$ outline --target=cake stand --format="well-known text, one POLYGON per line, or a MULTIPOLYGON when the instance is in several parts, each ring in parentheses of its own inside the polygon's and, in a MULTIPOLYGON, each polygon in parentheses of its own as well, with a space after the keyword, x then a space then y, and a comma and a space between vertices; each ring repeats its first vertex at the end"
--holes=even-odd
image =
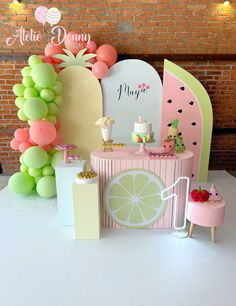
POLYGON ((155 140, 151 141, 153 142, 148 142, 144 143, 143 141, 142 143, 134 142, 132 139, 131 143, 135 144, 139 144, 140 145, 139 149, 134 153, 140 155, 146 155, 150 153, 146 150, 146 144, 150 144, 155 142, 155 140))

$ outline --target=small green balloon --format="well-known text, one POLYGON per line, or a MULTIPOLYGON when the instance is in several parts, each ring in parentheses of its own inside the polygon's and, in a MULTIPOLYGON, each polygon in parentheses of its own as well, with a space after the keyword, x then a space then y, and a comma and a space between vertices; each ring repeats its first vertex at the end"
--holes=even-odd
POLYGON ((42 171, 40 168, 29 168, 28 171, 29 175, 33 177, 37 177, 41 175, 42 171))
POLYGON ((19 159, 20 163, 23 164, 24 164, 24 154, 22 154, 19 159))
POLYGON ((58 81, 56 81, 55 85, 54 85, 50 88, 53 89, 56 94, 61 94, 63 89, 63 88, 62 84, 58 81))
POLYGON ((24 97, 25 99, 29 99, 33 97, 37 97, 38 93, 37 92, 34 88, 29 87, 25 89, 24 92, 24 97))
POLYGON ((36 97, 35 97, 27 100, 24 104, 23 109, 26 116, 31 120, 38 120, 43 118, 47 116, 48 110, 47 104, 41 99, 36 97))
POLYGON ((45 176, 51 176, 55 174, 55 172, 53 168, 51 166, 47 165, 45 166, 44 166, 42 170, 42 174, 45 176))
POLYGON ((24 96, 25 86, 22 84, 15 84, 13 87, 13 91, 16 96, 24 97, 22 96, 24 96))
POLYGON ((48 161, 46 165, 46 166, 51 165, 52 156, 48 153, 48 161))
POLYGON ((58 109, 56 105, 57 104, 51 103, 49 103, 47 104, 48 108, 48 112, 51 116, 52 115, 56 114, 58 109))
POLYGON ((41 197, 46 198, 50 198, 56 196, 56 181, 54 176, 46 176, 42 178, 38 181, 36 188, 37 192, 41 197))
POLYGON ((60 105, 62 104, 63 100, 61 96, 59 94, 58 97, 57 95, 53 101, 53 103, 54 103, 59 106, 60 105))
POLYGON ((42 175, 41 175, 37 177, 34 177, 34 180, 36 184, 37 184, 39 180, 44 176, 42 175))
POLYGON ((25 172, 18 172, 11 176, 8 183, 9 189, 13 192, 20 195, 26 195, 30 193, 33 189, 35 185, 34 179, 27 173, 25 172))
POLYGON ((39 147, 34 146, 29 148, 24 152, 24 161, 26 165, 30 168, 40 168, 46 165, 48 161, 48 157, 47 152, 43 149, 39 147))
POLYGON ((18 118, 22 121, 27 121, 28 119, 23 110, 24 109, 19 109, 21 110, 18 110, 17 114, 18 118))
POLYGON ((53 100, 55 96, 54 97, 54 93, 53 90, 49 89, 42 89, 40 93, 40 97, 47 102, 49 102, 53 100))
POLYGON ((57 120, 56 116, 51 115, 46 117, 45 116, 45 120, 49 121, 54 125, 55 125, 57 120))
POLYGON ((55 148, 55 147, 51 149, 48 153, 49 154, 52 156, 56 153, 58 152, 55 148))
POLYGON ((32 77, 28 76, 25 76, 24 78, 23 76, 22 83, 26 88, 30 87, 34 87, 35 83, 33 82, 32 77))
POLYGON ((34 67, 38 64, 42 63, 42 62, 41 58, 37 55, 31 55, 28 60, 29 66, 33 68, 34 67))
POLYGON ((18 108, 22 108, 24 103, 26 100, 25 98, 21 97, 17 97, 15 100, 15 104, 18 108))
POLYGON ((25 66, 27 67, 24 67, 21 71, 22 76, 25 77, 30 76, 31 67, 29 66, 25 66))
POLYGON ((35 65, 32 70, 32 77, 37 86, 44 87, 42 88, 53 86, 56 80, 56 73, 54 69, 50 64, 46 63, 40 63, 42 64, 35 65))
POLYGON ((20 167, 20 171, 23 172, 28 172, 28 168, 29 169, 26 165, 22 164, 20 167))
POLYGON ((55 168, 58 163, 64 159, 64 155, 63 151, 57 151, 52 157, 51 165, 53 169, 54 168, 55 170, 55 168))

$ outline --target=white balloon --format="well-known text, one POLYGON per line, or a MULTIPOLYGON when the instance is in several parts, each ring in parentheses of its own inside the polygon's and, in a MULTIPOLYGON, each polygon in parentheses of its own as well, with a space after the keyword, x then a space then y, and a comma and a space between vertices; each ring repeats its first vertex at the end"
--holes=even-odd
POLYGON ((58 24, 61 19, 61 13, 58 8, 53 7, 53 8, 48 9, 46 17, 46 21, 52 26, 58 24))

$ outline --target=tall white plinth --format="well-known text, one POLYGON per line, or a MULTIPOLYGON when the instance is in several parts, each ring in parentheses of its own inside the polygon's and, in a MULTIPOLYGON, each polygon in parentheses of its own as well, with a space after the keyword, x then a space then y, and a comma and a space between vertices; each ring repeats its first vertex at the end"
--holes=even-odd
POLYGON ((76 176, 80 171, 85 171, 86 161, 82 160, 73 160, 69 163, 64 163, 63 161, 59 162, 57 166, 55 167, 56 179, 57 194, 58 212, 61 225, 74 225, 73 201, 73 195, 72 186, 74 182, 76 176))

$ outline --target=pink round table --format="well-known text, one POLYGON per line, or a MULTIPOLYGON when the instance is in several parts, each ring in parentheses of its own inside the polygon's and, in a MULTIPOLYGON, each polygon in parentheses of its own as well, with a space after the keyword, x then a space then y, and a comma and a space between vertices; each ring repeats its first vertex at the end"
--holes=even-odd
POLYGON ((205 227, 210 227, 211 229, 211 237, 213 244, 215 241, 215 235, 216 227, 220 226, 224 222, 225 210, 225 202, 223 199, 219 201, 210 201, 203 203, 191 201, 189 201, 188 206, 187 218, 191 223, 189 233, 189 237, 191 237, 193 232, 194 227, 195 225, 199 225, 205 227))
MULTIPOLYGON (((112 177, 123 171, 136 168, 148 170, 154 173, 160 177, 166 187, 171 186, 178 178, 182 176, 191 178, 192 174, 193 154, 191 151, 186 150, 186 152, 180 154, 176 154, 177 159, 160 158, 156 159, 152 159, 147 155, 139 155, 134 153, 137 151, 137 146, 132 147, 118 148, 114 148, 112 152, 105 152, 102 150, 96 150, 91 153, 91 166, 93 171, 97 172, 99 176, 101 212, 101 218, 102 226, 109 228, 120 228, 120 226, 114 222, 106 212, 103 201, 103 193, 107 184, 112 177)), ((169 199, 167 203, 167 208, 165 213, 161 219, 160 219, 154 224, 149 227, 154 228, 173 228, 173 199, 169 199)), ((179 204, 177 210, 177 225, 183 225, 185 206, 185 201, 186 183, 182 182, 177 186, 175 191, 179 197, 179 204)), ((146 151, 157 152, 163 152, 163 148, 148 146, 146 151)))

